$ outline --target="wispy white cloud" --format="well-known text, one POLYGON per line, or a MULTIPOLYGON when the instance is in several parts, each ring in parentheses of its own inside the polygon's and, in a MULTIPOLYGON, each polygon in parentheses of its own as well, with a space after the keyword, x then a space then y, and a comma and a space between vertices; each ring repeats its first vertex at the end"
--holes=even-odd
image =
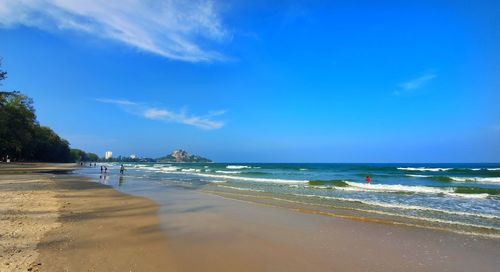
POLYGON ((420 88, 422 86, 429 81, 437 77, 436 76, 435 74, 426 74, 422 76, 408 81, 401 84, 400 85, 401 88, 405 90, 411 90, 420 88))
POLYGON ((172 113, 164 109, 150 108, 148 109, 146 109, 143 113, 145 117, 152 119, 159 119, 167 117, 171 115, 172 115, 172 113))
POLYGON ((216 129, 220 128, 224 125, 223 121, 212 120, 210 114, 202 116, 189 115, 185 112, 176 112, 165 109, 155 108, 149 108, 143 111, 143 116, 150 119, 162 120, 172 122, 176 122, 194 126, 205 129, 216 129))
POLYGON ((99 98, 95 100, 102 103, 112 104, 116 105, 128 112, 134 114, 139 115, 148 119, 179 123, 205 129, 218 129, 224 126, 224 121, 218 120, 214 120, 213 117, 223 115, 226 111, 224 110, 212 111, 205 115, 197 116, 199 115, 189 114, 186 110, 174 111, 164 108, 152 107, 144 103, 133 102, 128 100, 99 98))
POLYGON ((398 85, 398 90, 395 91, 394 94, 402 94, 403 92, 407 92, 411 91, 416 90, 422 87, 430 81, 436 78, 437 76, 436 74, 432 73, 427 73, 419 77, 409 80, 398 85))
POLYGON ((222 20, 212 0, 172 0, 156 1, 134 0, 3 0, 0 3, 0 27, 13 27, 19 25, 38 28, 51 31, 60 30, 71 30, 86 33, 103 38, 112 39, 145 51, 176 60, 193 62, 221 60, 226 58, 218 52, 202 47, 201 43, 218 42, 230 36, 223 26, 222 20))
POLYGON ((94 99, 99 102, 113 104, 125 106, 130 105, 137 105, 137 103, 128 100, 122 99, 114 99, 96 98, 98 99, 94 99))

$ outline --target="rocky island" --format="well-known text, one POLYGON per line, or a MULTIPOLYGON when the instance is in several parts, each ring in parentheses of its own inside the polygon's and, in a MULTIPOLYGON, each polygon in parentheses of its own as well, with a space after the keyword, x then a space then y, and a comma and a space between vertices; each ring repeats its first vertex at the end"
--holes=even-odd
POLYGON ((183 163, 181 162, 188 163, 208 163, 212 162, 212 160, 196 155, 191 154, 184 150, 180 149, 176 150, 175 150, 170 154, 165 156, 157 159, 157 162, 166 163, 177 162, 183 163))

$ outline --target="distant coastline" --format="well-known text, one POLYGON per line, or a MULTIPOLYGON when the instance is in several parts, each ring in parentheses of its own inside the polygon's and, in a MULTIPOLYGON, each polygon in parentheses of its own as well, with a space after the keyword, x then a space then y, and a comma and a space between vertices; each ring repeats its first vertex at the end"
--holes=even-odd
POLYGON ((185 150, 179 149, 175 149, 170 154, 157 158, 145 158, 143 157, 139 158, 125 157, 123 156, 113 157, 106 159, 103 158, 98 161, 102 162, 136 162, 171 163, 213 163, 213 161, 204 157, 197 155, 191 154, 185 150))

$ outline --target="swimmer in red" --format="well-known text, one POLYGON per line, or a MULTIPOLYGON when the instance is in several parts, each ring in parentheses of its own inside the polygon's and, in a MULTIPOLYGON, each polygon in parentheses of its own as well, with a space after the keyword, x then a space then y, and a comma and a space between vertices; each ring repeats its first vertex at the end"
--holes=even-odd
POLYGON ((370 176, 366 176, 365 179, 366 183, 370 183, 371 181, 371 177, 370 176))

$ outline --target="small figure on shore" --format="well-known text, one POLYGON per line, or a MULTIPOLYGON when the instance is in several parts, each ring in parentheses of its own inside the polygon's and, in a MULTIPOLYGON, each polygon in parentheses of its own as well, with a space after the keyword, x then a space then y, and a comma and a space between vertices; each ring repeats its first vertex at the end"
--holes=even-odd
POLYGON ((370 176, 366 176, 365 179, 366 183, 370 183, 371 181, 371 177, 370 176))
POLYGON ((80 166, 83 166, 83 162, 80 162, 80 166))
POLYGON ((104 170, 104 168, 101 164, 100 171, 102 174, 104 170))
POLYGON ((104 166, 104 173, 107 173, 108 168, 106 167, 108 166, 104 166))
POLYGON ((120 174, 123 174, 125 169, 123 164, 121 164, 120 170, 120 174))

